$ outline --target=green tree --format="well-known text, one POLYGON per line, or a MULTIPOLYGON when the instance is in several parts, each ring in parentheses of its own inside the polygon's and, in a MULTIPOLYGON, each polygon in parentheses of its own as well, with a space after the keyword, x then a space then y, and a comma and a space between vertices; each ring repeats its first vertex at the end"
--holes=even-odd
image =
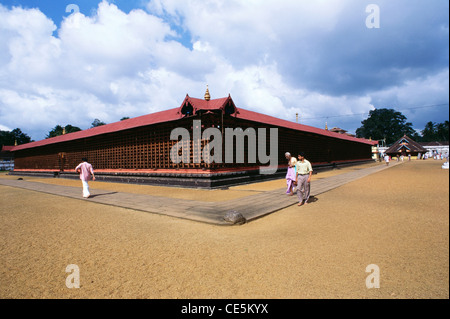
POLYGON ((46 137, 46 138, 50 138, 55 137, 61 135, 62 135, 63 131, 63 127, 61 125, 57 125, 52 129, 50 130, 46 137))
POLYGON ((20 128, 17 128, 11 131, 0 131, 0 149, 2 145, 9 146, 15 145, 16 141, 18 145, 25 144, 31 142, 32 142, 31 138, 26 134, 22 132, 20 128))
POLYGON ((423 140, 422 134, 421 136, 417 131, 414 131, 413 135, 411 136, 410 136, 414 141, 418 142, 422 142, 423 140))
POLYGON ((69 124, 65 126, 65 128, 66 134, 75 132, 80 131, 81 131, 81 128, 80 128, 69 124))
POLYGON ((106 125, 106 123, 99 120, 100 119, 96 119, 92 122, 91 127, 92 128, 100 126, 105 125, 106 125))
POLYGON ((46 137, 47 138, 55 137, 61 135, 62 135, 64 130, 66 134, 76 132, 82 130, 78 127, 73 126, 69 124, 64 127, 60 126, 62 125, 57 125, 50 131, 46 137))
POLYGON ((444 121, 446 122, 437 124, 437 135, 438 141, 449 141, 449 121, 444 121))
POLYGON ((356 130, 357 137, 367 138, 367 139, 371 138, 375 140, 381 140, 386 139, 386 144, 388 145, 393 143, 405 134, 409 136, 414 136, 415 131, 412 127, 412 123, 406 122, 406 118, 403 114, 392 109, 384 109, 376 109, 369 112, 369 117, 365 120, 361 122, 362 126, 356 130))
POLYGON ((435 123, 431 121, 427 123, 426 124, 424 130, 422 130, 422 141, 425 142, 429 142, 436 141, 436 137, 437 131, 436 123, 435 123))
POLYGON ((424 130, 422 130, 422 137, 423 135, 422 141, 427 142, 432 142, 437 141, 439 142, 444 141, 448 141, 449 139, 449 121, 445 121, 444 123, 436 123, 429 121, 425 126, 424 130))

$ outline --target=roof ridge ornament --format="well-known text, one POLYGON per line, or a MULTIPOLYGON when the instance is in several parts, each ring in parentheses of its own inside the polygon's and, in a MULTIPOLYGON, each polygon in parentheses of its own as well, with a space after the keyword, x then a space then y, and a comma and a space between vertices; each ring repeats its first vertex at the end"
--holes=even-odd
POLYGON ((208 88, 208 84, 206 90, 204 97, 205 100, 208 101, 209 101, 211 97, 210 96, 209 90, 208 88))

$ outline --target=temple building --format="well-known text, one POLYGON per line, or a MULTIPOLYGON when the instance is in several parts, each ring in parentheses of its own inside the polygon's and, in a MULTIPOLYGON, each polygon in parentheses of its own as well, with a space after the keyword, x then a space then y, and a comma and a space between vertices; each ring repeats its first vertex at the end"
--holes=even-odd
POLYGON ((14 167, 14 154, 11 150, 15 147, 13 146, 8 146, 2 145, 1 149, 0 150, 0 171, 7 170, 12 170, 14 167))
POLYGON ((332 132, 343 134, 354 137, 357 137, 353 134, 349 133, 345 130, 337 127, 333 127, 333 128, 329 130, 332 132))
POLYGON ((423 146, 416 142, 406 135, 405 135, 398 140, 387 149, 385 153, 393 157, 403 156, 407 156, 409 155, 414 156, 418 156, 419 153, 423 155, 428 152, 423 146))
POLYGON ((74 169, 84 157, 93 164, 97 180, 137 183, 210 188, 255 181, 283 176, 287 166, 284 152, 289 152, 295 156, 301 151, 305 152, 307 158, 316 168, 344 164, 351 164, 370 161, 372 157, 372 146, 378 142, 350 136, 292 122, 241 108, 237 108, 231 96, 211 100, 208 88, 203 99, 193 98, 187 95, 179 107, 84 130, 13 147, 15 166, 12 174, 23 175, 38 175, 77 178, 74 169), (275 170, 270 173, 263 172, 262 168, 275 166, 275 170))

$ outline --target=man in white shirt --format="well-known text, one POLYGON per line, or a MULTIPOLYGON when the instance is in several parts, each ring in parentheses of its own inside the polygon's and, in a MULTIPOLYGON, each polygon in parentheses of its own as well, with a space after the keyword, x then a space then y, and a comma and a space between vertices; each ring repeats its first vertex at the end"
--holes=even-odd
POLYGON ((298 160, 296 166, 296 170, 297 192, 299 202, 298 206, 303 206, 301 205, 307 204, 310 196, 310 184, 313 170, 310 162, 305 159, 305 154, 301 151, 298 156, 298 160))
POLYGON ((389 165, 389 161, 390 161, 389 155, 385 154, 384 159, 386 163, 387 167, 389 165))

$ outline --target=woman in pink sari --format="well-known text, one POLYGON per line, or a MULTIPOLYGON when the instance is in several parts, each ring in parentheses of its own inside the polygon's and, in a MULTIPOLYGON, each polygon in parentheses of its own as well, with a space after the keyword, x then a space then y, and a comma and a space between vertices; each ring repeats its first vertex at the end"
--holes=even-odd
POLYGON ((294 183, 296 180, 296 162, 297 162, 296 158, 291 156, 291 155, 288 151, 287 153, 286 151, 285 156, 288 161, 288 166, 286 178, 287 183, 287 187, 286 194, 290 196, 294 195, 295 186, 294 183))

